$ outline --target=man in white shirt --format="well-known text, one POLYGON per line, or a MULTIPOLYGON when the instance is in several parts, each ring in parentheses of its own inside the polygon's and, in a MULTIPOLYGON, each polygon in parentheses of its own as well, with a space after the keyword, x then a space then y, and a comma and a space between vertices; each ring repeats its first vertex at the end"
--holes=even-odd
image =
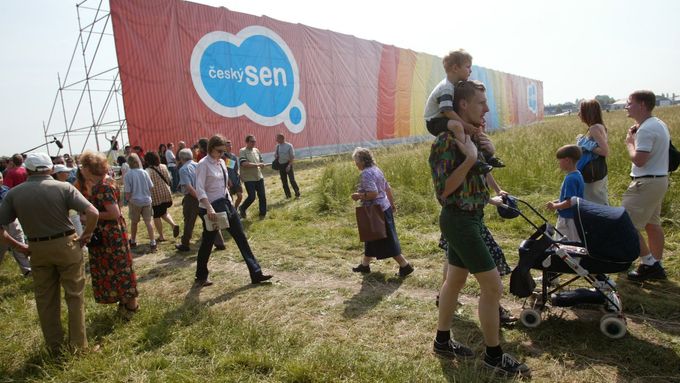
POLYGON ((174 151, 174 143, 167 143, 167 149, 165 152, 165 158, 167 165, 168 169, 170 172, 172 177, 171 190, 174 194, 177 191, 179 180, 177 163, 174 151))
POLYGON ((651 113, 656 103, 655 94, 650 91, 635 91, 629 96, 626 108, 629 117, 635 120, 636 124, 629 128, 625 141, 628 153, 632 163, 630 175, 631 182, 622 198, 622 206, 626 209, 638 231, 640 242, 640 263, 637 269, 628 274, 628 279, 636 281, 643 281, 649 279, 666 279, 666 273, 661 264, 665 239, 660 219, 661 205, 668 187, 668 156, 670 140, 670 135, 666 124, 651 113), (647 235, 649 246, 640 232, 644 229, 647 235))
POLYGON ((286 141, 283 134, 280 133, 276 135, 276 140, 277 144, 275 150, 275 157, 279 163, 279 173, 286 198, 291 198, 291 194, 288 183, 289 179, 296 198, 299 198, 300 192, 294 176, 293 163, 295 159, 295 154, 293 145, 286 141))

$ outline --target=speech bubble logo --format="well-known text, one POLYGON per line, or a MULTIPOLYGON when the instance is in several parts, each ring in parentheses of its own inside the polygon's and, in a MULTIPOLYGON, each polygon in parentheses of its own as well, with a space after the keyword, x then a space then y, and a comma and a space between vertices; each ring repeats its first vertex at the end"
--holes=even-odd
POLYGON ((209 109, 225 117, 238 117, 243 115, 260 125, 273 126, 282 123, 293 133, 299 133, 304 129, 306 118, 305 108, 299 98, 299 71, 295 60, 290 49, 280 36, 269 29, 261 26, 249 26, 235 35, 221 31, 210 32, 199 40, 192 53, 190 67, 193 84, 200 98, 209 109))

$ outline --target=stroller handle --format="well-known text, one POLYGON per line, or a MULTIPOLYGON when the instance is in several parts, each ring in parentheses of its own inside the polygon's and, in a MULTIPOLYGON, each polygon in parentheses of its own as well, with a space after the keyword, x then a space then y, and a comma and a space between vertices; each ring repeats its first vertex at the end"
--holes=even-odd
MULTIPOLYGON (((532 226, 537 230, 540 230, 540 226, 536 224, 525 215, 519 208, 515 208, 505 204, 501 205, 506 208, 514 211, 518 213, 523 218, 532 226)), ((527 202, 519 198, 512 196, 516 201, 520 202, 525 205, 538 216, 542 220, 544 224, 548 224, 547 219, 530 204, 527 202)), ((564 236, 560 231, 553 227, 553 228, 560 236, 564 236)))

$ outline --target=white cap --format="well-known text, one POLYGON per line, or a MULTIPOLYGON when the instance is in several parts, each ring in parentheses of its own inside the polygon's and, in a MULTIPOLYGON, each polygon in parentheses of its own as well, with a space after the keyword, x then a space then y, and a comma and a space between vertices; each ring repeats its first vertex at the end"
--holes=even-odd
POLYGON ((70 173, 73 169, 62 164, 58 164, 54 166, 53 172, 54 174, 59 173, 64 173, 62 172, 70 173))
POLYGON ((24 162, 24 166, 29 170, 34 171, 42 171, 52 169, 53 166, 51 158, 45 153, 32 153, 27 155, 27 157, 24 162))

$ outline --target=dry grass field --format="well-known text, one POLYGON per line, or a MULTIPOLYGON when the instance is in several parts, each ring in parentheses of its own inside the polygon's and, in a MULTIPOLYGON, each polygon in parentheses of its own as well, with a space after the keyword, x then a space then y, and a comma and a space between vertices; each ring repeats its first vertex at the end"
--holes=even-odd
MULTIPOLYGON (((351 194, 359 175, 348 154, 300 161, 295 171, 303 194, 300 199, 285 200, 277 176, 268 171, 265 178, 270 212, 265 220, 247 219, 243 222, 255 253, 266 272, 274 274, 273 284, 250 286, 245 266, 233 241, 227 241, 227 250, 213 253, 209 265, 214 286, 192 290, 197 244, 191 253, 176 253, 172 243, 161 243, 158 253, 144 254, 144 245, 134 258, 139 285, 141 310, 129 323, 117 318, 115 307, 95 304, 88 284, 86 306, 89 342, 100 346, 99 352, 54 358, 44 353, 30 279, 22 278, 9 254, 0 267, 0 382, 489 382, 498 380, 481 366, 480 357, 470 362, 446 362, 435 357, 431 350, 437 315, 434 300, 441 282, 442 251, 438 249, 438 209, 427 164, 428 143, 375 150, 376 158, 395 191, 398 210, 395 221, 405 255, 417 270, 405 280, 394 276, 398 266, 390 260, 373 264, 373 273, 363 276, 350 272, 364 251, 356 232, 351 194)), ((641 284, 628 282, 624 274, 611 275, 618 284, 628 322, 628 333, 620 340, 609 339, 599 331, 599 314, 583 310, 552 309, 538 328, 528 329, 519 324, 502 330, 503 347, 533 368, 533 382, 680 382, 680 176, 675 173, 663 207, 668 280, 641 284)), ((541 208, 541 212, 552 218, 541 206, 558 196, 562 178, 553 153, 586 129, 573 115, 496 133, 492 137, 507 168, 493 170, 501 187, 541 208)), ((622 111, 604 114, 610 137, 609 186, 611 204, 618 205, 628 182, 629 162, 622 142, 630 122, 622 111)), ((483 346, 476 313, 477 284, 469 280, 453 325, 454 336, 482 354, 483 346)), ((517 265, 517 245, 533 231, 523 219, 503 220, 489 207, 485 220, 503 248, 511 266, 517 265)), ((680 106, 656 109, 655 113, 668 123, 676 142, 680 144, 680 106)), ((523 301, 506 294, 502 302, 518 315, 523 301)), ((170 212, 181 223, 180 196, 170 212)), ((194 232, 194 242, 200 239, 200 223, 194 232)))

